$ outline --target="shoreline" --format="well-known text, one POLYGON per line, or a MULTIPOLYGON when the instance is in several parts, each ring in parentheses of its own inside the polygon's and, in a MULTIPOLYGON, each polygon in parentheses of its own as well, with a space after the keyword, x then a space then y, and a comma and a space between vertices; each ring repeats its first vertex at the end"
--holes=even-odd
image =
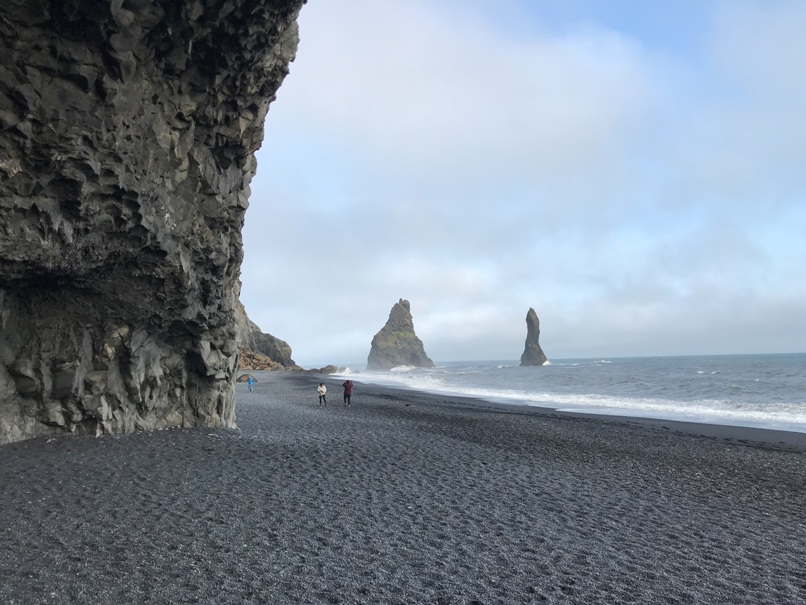
POLYGON ((806 432, 800 432, 749 426, 716 424, 679 420, 674 420, 614 414, 601 414, 560 410, 550 407, 501 403, 466 395, 421 391, 414 388, 365 383, 350 376, 341 376, 335 379, 330 375, 317 375, 325 384, 329 380, 342 381, 348 378, 358 385, 374 390, 403 394, 412 393, 416 399, 431 400, 433 405, 446 405, 461 406, 488 411, 497 411, 502 413, 559 417, 578 418, 626 426, 632 426, 675 434, 715 439, 729 443, 779 448, 797 452, 806 452, 806 432))

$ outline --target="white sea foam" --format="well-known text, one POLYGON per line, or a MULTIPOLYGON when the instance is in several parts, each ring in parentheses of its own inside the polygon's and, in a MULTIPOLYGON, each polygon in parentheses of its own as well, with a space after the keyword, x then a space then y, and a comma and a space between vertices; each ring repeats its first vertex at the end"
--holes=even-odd
POLYGON ((446 364, 427 369, 404 366, 389 371, 360 373, 360 381, 434 393, 471 397, 505 404, 546 407, 563 411, 667 419, 730 425, 749 426, 806 432, 806 403, 802 365, 778 367, 767 362, 738 366, 735 359, 727 358, 654 358, 627 360, 558 360, 541 370, 504 362, 446 364), (786 376, 795 376, 788 382, 781 382, 786 376))

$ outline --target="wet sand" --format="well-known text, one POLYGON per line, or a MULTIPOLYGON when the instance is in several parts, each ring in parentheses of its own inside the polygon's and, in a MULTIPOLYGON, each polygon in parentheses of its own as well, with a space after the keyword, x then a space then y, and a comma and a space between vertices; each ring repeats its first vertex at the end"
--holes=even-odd
POLYGON ((258 372, 254 393, 238 383, 238 430, 171 430, 122 436, 38 439, 0 447, 0 603, 210 603, 364 603, 580 603, 806 604, 806 435, 726 427, 557 413, 357 384, 351 408, 341 407, 340 380, 309 375, 258 372), (329 406, 319 409, 315 389, 321 379, 329 386, 329 406))

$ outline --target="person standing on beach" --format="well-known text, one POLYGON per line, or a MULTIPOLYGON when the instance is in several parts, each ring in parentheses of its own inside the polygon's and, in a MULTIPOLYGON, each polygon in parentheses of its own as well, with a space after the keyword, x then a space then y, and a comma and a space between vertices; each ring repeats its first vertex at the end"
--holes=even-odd
POLYGON ((250 374, 248 377, 248 388, 249 392, 252 392, 253 388, 253 378, 250 374))
POLYGON ((317 389, 318 394, 319 398, 319 406, 326 406, 326 394, 327 390, 325 385, 322 383, 320 383, 317 389))
POLYGON ((352 390, 353 388, 353 382, 348 379, 343 383, 344 393, 344 401, 343 405, 350 408, 352 390))

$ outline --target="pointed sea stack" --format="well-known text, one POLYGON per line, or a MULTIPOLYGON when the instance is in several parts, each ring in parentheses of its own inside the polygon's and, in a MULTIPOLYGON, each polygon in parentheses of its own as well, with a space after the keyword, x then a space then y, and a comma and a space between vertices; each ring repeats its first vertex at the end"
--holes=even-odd
POLYGON ((387 323, 373 338, 367 364, 367 369, 389 369, 399 366, 434 367, 434 363, 425 353, 422 341, 416 336, 410 311, 410 305, 408 300, 401 299, 392 308, 387 323))
POLYGON ((545 365, 547 358, 539 344, 539 339, 540 329, 539 320, 533 308, 530 308, 526 316, 527 330, 527 334, 524 352, 521 357, 521 366, 536 366, 545 365))

